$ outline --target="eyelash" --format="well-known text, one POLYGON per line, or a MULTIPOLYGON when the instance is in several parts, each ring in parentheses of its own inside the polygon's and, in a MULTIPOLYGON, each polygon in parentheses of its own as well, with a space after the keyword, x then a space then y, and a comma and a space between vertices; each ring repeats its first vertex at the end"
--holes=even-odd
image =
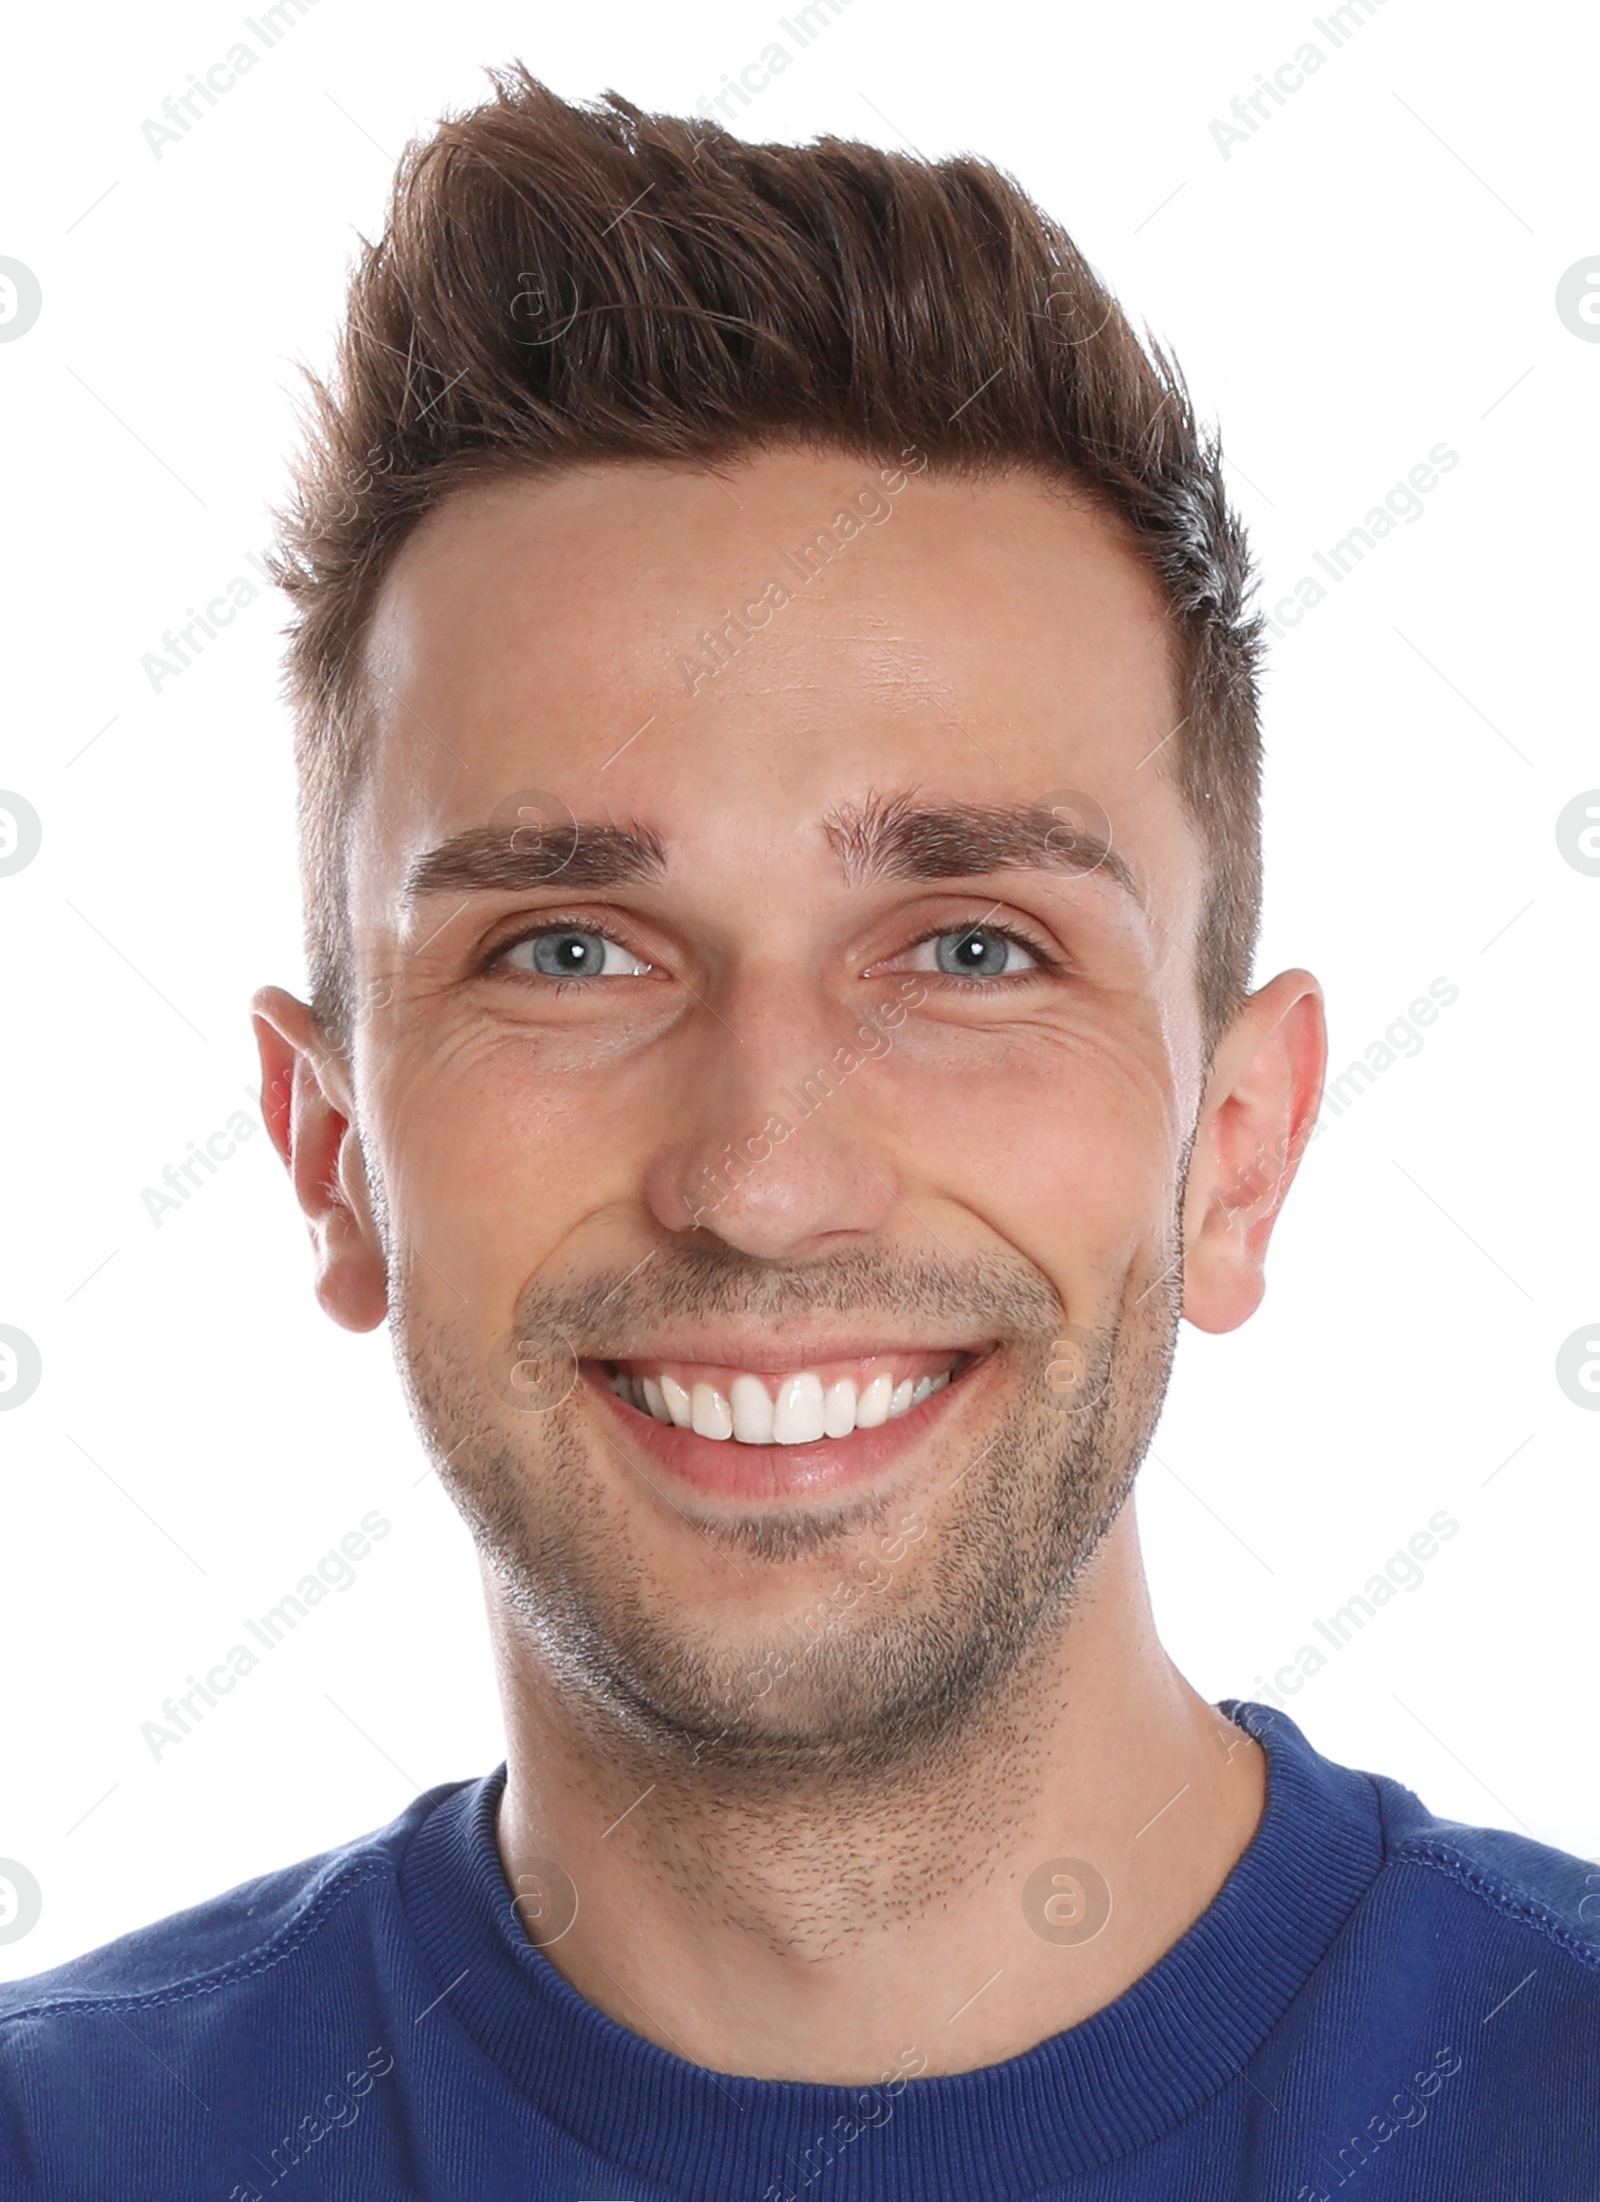
POLYGON ((937 983, 955 986, 967 991, 1002 988, 1032 981, 1042 974, 1058 975, 1063 967, 1059 958, 1033 936, 1019 927, 976 918, 970 921, 941 924, 931 928, 908 945, 906 952, 936 940, 953 936, 962 937, 980 933, 1003 939, 1019 947, 1035 959, 1039 970, 1002 974, 989 978, 950 974, 923 974, 937 983))
MULTIPOLYGON (((597 924, 592 919, 550 914, 534 925, 495 944, 480 964, 480 975, 492 972, 512 949, 546 935, 566 931, 592 932, 645 963, 652 961, 622 933, 597 924)), ((1034 958, 1039 972, 1058 975, 1062 967, 1059 958, 1044 947, 1038 939, 1018 927, 975 919, 933 926, 905 946, 904 954, 941 938, 981 933, 1009 941, 1034 958)), ((1039 973, 1025 971, 988 977, 933 973, 924 975, 937 984, 953 986, 966 991, 1002 988, 1032 981, 1039 973)), ((541 977, 539 981, 542 991, 558 991, 593 986, 596 980, 541 977)), ((514 976, 532 978, 534 974, 519 973, 514 976)))
MULTIPOLYGON (((578 916, 552 912, 542 916, 538 924, 527 927, 498 942, 487 951, 478 967, 478 976, 493 974, 512 949, 547 935, 568 932, 594 934, 646 964, 653 960, 613 925, 598 924, 592 916, 578 916)), ((512 972, 513 977, 537 981, 543 991, 565 991, 573 987, 593 986, 594 979, 562 979, 524 972, 512 972)))

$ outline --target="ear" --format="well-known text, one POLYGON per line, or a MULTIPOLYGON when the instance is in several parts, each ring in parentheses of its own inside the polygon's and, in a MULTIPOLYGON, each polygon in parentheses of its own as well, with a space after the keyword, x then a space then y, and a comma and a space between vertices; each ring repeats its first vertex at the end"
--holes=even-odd
POLYGON ((316 1259, 315 1289, 321 1306, 336 1322, 356 1332, 374 1329, 387 1315, 387 1274, 380 1236, 376 1227, 362 1149, 353 1122, 346 1066, 329 1046, 310 1008, 282 989, 270 987, 258 991, 251 1006, 262 1067, 262 1111, 270 1138, 286 1165, 310 1228, 316 1259))
POLYGON ((1253 995, 1217 1045, 1196 1130, 1184 1199, 1185 1284, 1182 1313, 1197 1327, 1210 1333, 1231 1331, 1253 1314, 1263 1295, 1265 1255, 1273 1227, 1315 1125, 1326 1061, 1326 1034, 1320 985, 1308 972, 1290 969, 1253 995))

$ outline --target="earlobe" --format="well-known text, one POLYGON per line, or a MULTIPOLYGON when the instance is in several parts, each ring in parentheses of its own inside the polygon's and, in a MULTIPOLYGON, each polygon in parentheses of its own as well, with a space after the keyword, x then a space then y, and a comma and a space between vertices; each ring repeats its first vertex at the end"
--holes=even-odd
POLYGON ((1314 1127, 1326 1061, 1326 1036, 1320 987, 1310 973, 1291 969, 1254 994, 1218 1044, 1196 1132, 1184 1200, 1185 1278, 1183 1314, 1200 1329, 1218 1333, 1236 1328, 1252 1314, 1263 1296, 1265 1257, 1271 1233, 1314 1127))
POLYGON ((328 1048, 310 1008, 280 988, 263 988, 251 1005, 262 1068, 262 1110, 269 1134, 287 1169, 310 1230, 316 1261, 315 1291, 323 1310, 344 1327, 361 1332, 375 1328, 387 1315, 387 1275, 359 1136, 353 1123, 344 1066, 328 1048))

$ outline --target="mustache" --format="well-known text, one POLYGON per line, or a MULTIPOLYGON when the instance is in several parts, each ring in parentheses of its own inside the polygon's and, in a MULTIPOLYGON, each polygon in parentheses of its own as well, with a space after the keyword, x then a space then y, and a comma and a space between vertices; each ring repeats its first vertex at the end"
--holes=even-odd
POLYGON ((533 1278, 519 1297, 516 1328, 520 1334, 558 1333, 579 1358, 625 1357, 667 1318, 708 1325, 727 1319, 778 1325, 814 1315, 871 1314, 906 1318, 929 1331, 1051 1338, 1065 1320, 1061 1297, 1042 1272, 1023 1258, 986 1253, 969 1259, 916 1257, 861 1247, 806 1263, 782 1265, 728 1247, 680 1245, 659 1247, 630 1268, 595 1272, 567 1283, 533 1278))

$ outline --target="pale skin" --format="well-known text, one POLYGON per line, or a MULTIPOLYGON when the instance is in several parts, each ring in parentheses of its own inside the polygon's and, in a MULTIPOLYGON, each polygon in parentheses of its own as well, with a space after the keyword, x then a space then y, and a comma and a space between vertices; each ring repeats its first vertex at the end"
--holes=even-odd
MULTIPOLYGON (((394 1290, 372 1198, 379 1180, 412 1305, 491 1345, 528 1280, 630 1266, 685 1232, 794 1269, 850 1248, 1023 1256, 1076 1312, 1100 1310, 1169 1225, 1192 1132, 1182 1212, 1182 1314, 1202 1332, 1233 1330, 1258 1306, 1269 1237, 1316 1113, 1326 1046, 1317 982, 1289 969, 1255 992, 1205 1065, 1193 959, 1204 850, 1165 767, 1178 711, 1156 590, 1107 524, 1023 477, 970 485, 921 476, 694 693, 678 659, 874 475, 857 459, 790 451, 708 472, 625 465, 458 495, 412 536, 384 585, 368 647, 380 694, 373 765, 350 842, 358 976, 381 981, 348 1056, 330 1048, 305 1005, 276 987, 255 998, 268 1121, 312 1230, 320 1304, 351 1330, 383 1322, 394 1290), (904 790, 957 803, 1026 803, 1066 787, 1093 793, 1140 900, 1107 878, 1014 867, 959 882, 848 879, 821 823, 838 805, 904 790), (649 824, 668 851, 661 876, 576 895, 559 879, 402 905, 408 864, 527 788, 557 790, 582 818, 649 824), (694 1220, 704 1175, 908 973, 929 974, 931 932, 1008 926, 1041 952, 1007 992, 932 984, 883 1054, 694 1220), (621 971, 558 994, 532 974, 482 966, 544 913, 625 934, 621 971)), ((484 1569, 506 1719, 508 1776, 497 1836, 508 1882, 533 1859, 569 1861, 583 1901, 550 1961, 617 2022, 714 2071, 870 2086, 910 2050, 930 2074, 992 2065, 1091 2015, 1144 1974, 1207 1907, 1253 1834, 1264 1802, 1263 1756, 1181 1677, 1155 1634, 1131 1504, 1122 1507, 1065 1619, 945 1782, 933 1855, 927 1814, 838 1792, 728 1803, 714 1766, 646 1788, 484 1569), (1029 1928, 1019 1894, 1041 1859, 1091 1860, 1114 1892, 1111 1918, 1092 1940, 1062 1947, 1029 1928)), ((607 1402, 582 1394, 586 1488, 647 1607, 730 1647, 760 1643, 883 1546, 863 1531, 823 1550, 757 1560, 718 1544, 715 1513, 759 1510, 759 1497, 676 1506, 620 1456, 607 1402)), ((893 1465, 894 1508, 924 1526, 892 1561, 898 1589, 935 1567, 1010 1374, 998 1352, 893 1465)))

